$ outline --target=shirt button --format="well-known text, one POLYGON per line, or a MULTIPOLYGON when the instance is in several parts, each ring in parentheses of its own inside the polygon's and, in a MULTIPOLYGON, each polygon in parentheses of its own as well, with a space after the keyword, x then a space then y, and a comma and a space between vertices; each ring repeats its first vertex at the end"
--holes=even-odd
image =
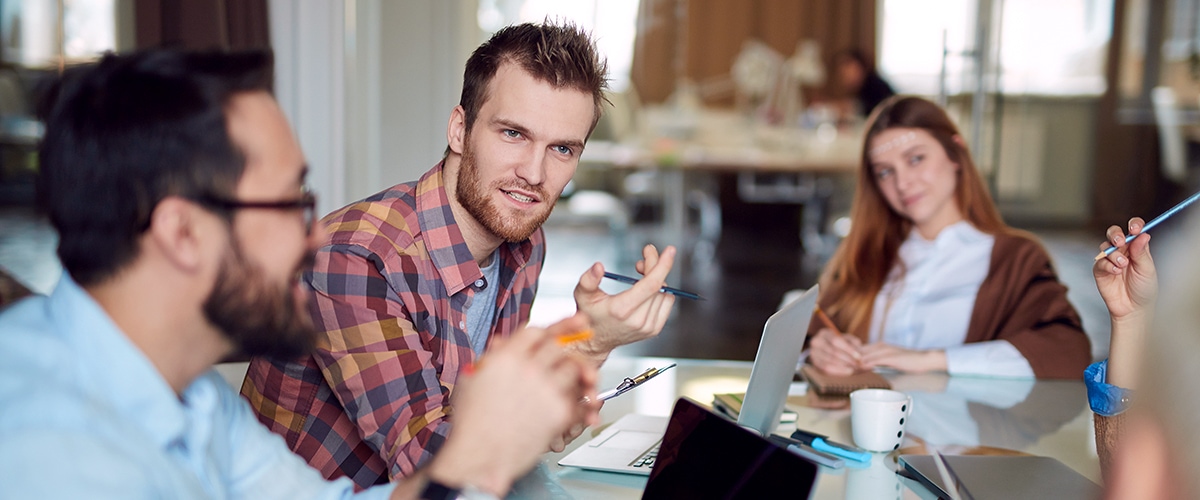
POLYGON ((475 287, 479 288, 480 289, 485 289, 487 285, 487 283, 485 279, 481 278, 477 279, 474 283, 475 287))
POLYGON ((459 328, 465 328, 465 323, 464 321, 460 321, 459 326, 459 328))

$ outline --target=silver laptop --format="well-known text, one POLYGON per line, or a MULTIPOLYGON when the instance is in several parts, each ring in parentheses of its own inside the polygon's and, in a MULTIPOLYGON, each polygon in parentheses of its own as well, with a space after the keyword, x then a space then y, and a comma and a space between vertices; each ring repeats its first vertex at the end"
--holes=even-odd
POLYGON ((609 426, 598 435, 566 456, 559 460, 558 464, 596 470, 644 475, 648 475, 668 424, 669 419, 665 417, 642 415, 630 413, 625 415, 609 426))
MULTIPOLYGON (((765 436, 773 432, 779 423, 796 364, 802 350, 808 327, 817 299, 817 286, 813 286, 799 298, 791 302, 767 319, 738 421, 740 425, 765 436)), ((608 427, 598 435, 560 460, 557 464, 595 470, 645 475, 649 475, 668 424, 668 418, 633 414, 627 414, 608 427)))
POLYGON ((757 432, 764 437, 773 433, 779 424, 798 359, 803 349, 810 321, 817 303, 819 287, 815 285, 767 319, 756 356, 746 394, 737 421, 739 425, 757 432))

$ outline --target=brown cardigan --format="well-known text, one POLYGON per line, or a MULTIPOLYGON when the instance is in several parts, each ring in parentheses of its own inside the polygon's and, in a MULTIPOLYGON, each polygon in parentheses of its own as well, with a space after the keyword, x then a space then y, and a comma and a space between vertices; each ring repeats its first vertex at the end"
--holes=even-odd
MULTIPOLYGON (((1091 362, 1090 341, 1082 329, 1080 317, 1066 297, 1067 288, 1059 282, 1047 252, 1033 236, 1017 230, 996 234, 987 277, 980 287, 970 320, 965 343, 1007 339, 1025 358, 1038 378, 1080 379, 1087 365, 1091 362)), ((822 289, 819 303, 824 311, 837 302, 842 290, 830 287, 822 289)), ((832 318, 837 325, 850 325, 850 317, 835 313, 832 318)), ((822 324, 814 318, 810 323, 809 333, 810 339, 822 324)), ((854 334, 866 341, 868 331, 864 328, 854 334)))

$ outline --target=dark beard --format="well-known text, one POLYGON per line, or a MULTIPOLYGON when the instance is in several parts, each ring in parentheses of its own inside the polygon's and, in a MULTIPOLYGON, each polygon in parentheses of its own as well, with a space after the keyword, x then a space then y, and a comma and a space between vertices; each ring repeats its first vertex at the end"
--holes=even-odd
POLYGON ((463 153, 459 167, 455 196, 460 205, 487 230, 496 236, 510 243, 525 241, 547 220, 557 200, 557 195, 553 197, 548 196, 541 187, 534 187, 518 179, 508 183, 495 182, 491 186, 483 187, 476 162, 476 158, 468 138, 464 143, 463 153), (506 186, 536 193, 541 200, 548 205, 544 211, 524 220, 502 215, 499 209, 492 203, 488 195, 495 190, 506 186))
MULTIPOLYGON (((248 356, 267 356, 288 359, 293 359, 311 351, 315 343, 315 329, 308 310, 298 310, 290 287, 286 285, 278 286, 269 282, 261 268, 245 259, 235 239, 224 257, 213 290, 205 301, 203 308, 206 318, 221 331, 236 347, 241 354, 248 356)), ((312 267, 314 256, 309 252, 301 264, 304 270, 312 267)))

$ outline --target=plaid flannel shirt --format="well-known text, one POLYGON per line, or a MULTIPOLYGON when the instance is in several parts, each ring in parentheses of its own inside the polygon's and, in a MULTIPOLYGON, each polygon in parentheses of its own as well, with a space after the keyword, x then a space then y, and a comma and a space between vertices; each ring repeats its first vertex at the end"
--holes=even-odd
POLYGON ((497 255, 501 260, 500 283, 486 284, 452 215, 439 164, 414 183, 401 184, 331 214, 325 219, 331 239, 319 252, 308 280, 314 291, 312 313, 318 329, 323 331, 313 354, 297 360, 255 358, 251 363, 242 391, 264 425, 285 438, 287 445, 328 478, 346 476, 362 487, 410 474, 433 456, 448 435, 452 410, 448 401, 460 371, 474 356, 465 326, 466 310, 480 286, 499 286, 494 324, 488 339, 508 335, 527 321, 544 257, 544 235, 540 229, 524 242, 502 244, 497 255))

